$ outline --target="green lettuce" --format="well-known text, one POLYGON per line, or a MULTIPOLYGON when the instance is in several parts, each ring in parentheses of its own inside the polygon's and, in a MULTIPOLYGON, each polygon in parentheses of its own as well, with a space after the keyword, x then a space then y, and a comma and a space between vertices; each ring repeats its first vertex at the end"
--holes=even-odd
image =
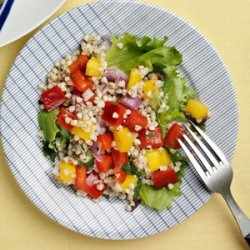
POLYGON ((114 36, 111 37, 112 42, 112 46, 107 52, 106 56, 106 60, 109 66, 114 66, 122 70, 128 74, 131 69, 143 64, 146 67, 151 71, 159 70, 171 65, 178 65, 182 60, 182 55, 177 51, 175 47, 172 47, 164 45, 168 38, 166 37, 162 40, 155 38, 151 38, 147 36, 144 36, 140 39, 136 39, 136 36, 131 34, 126 33, 124 36, 118 39, 114 36), (118 47, 117 44, 122 44, 122 48, 118 47))
POLYGON ((165 96, 160 98, 158 94, 152 97, 151 103, 155 110, 157 115, 158 121, 162 129, 164 136, 165 134, 169 123, 173 121, 185 121, 185 116, 183 110, 183 108, 188 100, 195 97, 196 93, 186 85, 186 80, 178 74, 176 66, 182 62, 182 54, 174 47, 164 45, 169 38, 165 37, 161 40, 156 38, 151 38, 147 36, 144 36, 140 39, 136 39, 136 35, 128 34, 126 33, 124 36, 117 39, 115 36, 112 36, 112 45, 106 55, 106 60, 109 66, 114 66, 122 70, 127 73, 129 73, 131 69, 143 65, 149 68, 149 71, 159 72, 163 74, 164 78, 164 84, 162 88, 165 96), (164 101, 166 104, 166 108, 158 112, 158 110, 164 101), (118 45, 122 43, 122 47, 118 45))
POLYGON ((160 211, 164 210, 166 208, 170 208, 175 197, 181 195, 180 186, 180 182, 179 182, 175 184, 174 185, 173 189, 170 190, 166 188, 162 188, 158 190, 154 189, 152 186, 146 185, 142 185, 141 189, 140 190, 139 196, 141 200, 142 204, 160 211))
POLYGON ((57 151, 56 147, 55 146, 55 142, 56 136, 59 131, 59 129, 56 124, 56 118, 58 114, 59 111, 56 109, 54 111, 48 112, 44 110, 41 110, 38 115, 38 120, 39 126, 43 133, 45 139, 47 143, 48 148, 53 150, 56 151, 57 151))

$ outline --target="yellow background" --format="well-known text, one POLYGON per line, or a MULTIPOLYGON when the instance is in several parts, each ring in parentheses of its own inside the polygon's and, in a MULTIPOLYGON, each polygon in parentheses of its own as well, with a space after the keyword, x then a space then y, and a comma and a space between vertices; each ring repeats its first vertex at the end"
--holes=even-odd
MULTIPOLYGON (((0 250, 21 250, 25 249, 44 250, 82 250, 89 249, 94 250, 137 249, 150 250, 148 249, 194 250, 198 249, 229 250, 248 249, 242 238, 234 220, 224 202, 218 195, 214 195, 207 204, 202 207, 198 212, 179 225, 163 233, 143 239, 119 242, 95 239, 77 234, 55 223, 40 212, 26 197, 16 183, 8 167, 1 147, 0 150, 0 250)), ((232 187, 234 195, 245 212, 250 216, 250 169, 249 152, 250 124, 250 84, 249 80, 250 64, 250 0, 149 0, 147 1, 168 9, 181 16, 198 28, 212 43, 221 55, 231 74, 238 95, 240 118, 240 126, 238 142, 233 162, 234 172, 234 178, 232 187)), ((0 93, 2 91, 7 74, 15 58, 28 39, 33 35, 35 31, 21 39, 0 49, 0 93)), ((83 0, 69 0, 52 16, 54 17, 72 8, 88 2, 83 0)))

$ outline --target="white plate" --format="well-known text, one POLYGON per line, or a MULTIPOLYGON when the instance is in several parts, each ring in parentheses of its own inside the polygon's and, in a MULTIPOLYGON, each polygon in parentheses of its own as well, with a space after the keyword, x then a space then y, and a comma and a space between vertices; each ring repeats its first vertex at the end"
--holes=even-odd
MULTIPOLYGON (((33 30, 53 14, 66 0, 9 0, 5 0, 3 7, 8 2, 13 2, 11 9, 3 26, 0 32, 0 47, 8 44, 18 39, 33 30)), ((1 13, 3 10, 1 8, 1 13)))
POLYGON ((19 185, 34 204, 52 219, 77 232, 98 238, 115 239, 130 239, 144 237, 166 230, 179 223, 194 213, 209 199, 210 195, 203 187, 196 177, 192 168, 187 167, 185 176, 181 188, 183 195, 175 199, 173 207, 162 212, 157 212, 149 208, 140 206, 132 213, 125 212, 124 205, 121 201, 111 201, 103 200, 97 203, 89 199, 76 197, 71 189, 62 187, 54 182, 52 175, 52 163, 44 157, 41 151, 41 144, 36 136, 38 129, 37 119, 38 109, 37 103, 40 93, 37 88, 37 84, 45 81, 47 73, 52 69, 53 63, 69 52, 77 48, 84 34, 96 33, 100 35, 121 34, 125 32, 154 36, 161 38, 166 35, 170 38, 168 44, 175 45, 183 55, 184 61, 179 67, 182 74, 186 77, 188 84, 197 89, 201 99, 207 103, 213 115, 207 123, 207 133, 222 149, 231 161, 234 152, 238 127, 238 116, 237 103, 231 80, 221 59, 211 45, 195 28, 179 17, 170 12, 148 4, 139 3, 132 1, 99 1, 69 11, 58 17, 41 29, 25 46, 17 58, 9 74, 3 93, 3 99, 1 109, 1 124, 3 143, 4 148, 9 165, 19 185))

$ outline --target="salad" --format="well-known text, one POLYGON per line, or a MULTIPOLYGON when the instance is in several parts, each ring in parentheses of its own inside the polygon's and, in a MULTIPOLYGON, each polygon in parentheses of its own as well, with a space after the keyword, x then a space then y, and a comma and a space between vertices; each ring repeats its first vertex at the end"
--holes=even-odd
POLYGON ((182 61, 182 56, 176 48, 165 45, 167 38, 160 39, 143 36, 140 40, 130 33, 118 38, 112 35, 111 40, 102 41, 98 35, 86 35, 83 40, 78 50, 66 56, 58 62, 48 75, 46 83, 38 85, 42 92, 39 101, 40 111, 38 115, 38 121, 40 129, 38 134, 42 139, 42 148, 44 155, 49 157, 54 163, 53 172, 55 178, 59 183, 72 187, 78 196, 87 196, 94 200, 116 198, 127 201, 126 210, 131 211, 141 204, 158 210, 162 210, 170 207, 175 197, 181 194, 180 187, 184 173, 185 159, 180 155, 178 141, 185 132, 181 124, 187 122, 187 117, 199 124, 204 124, 208 116, 208 107, 197 99, 195 91, 187 86, 185 79, 178 72, 177 67, 182 61))

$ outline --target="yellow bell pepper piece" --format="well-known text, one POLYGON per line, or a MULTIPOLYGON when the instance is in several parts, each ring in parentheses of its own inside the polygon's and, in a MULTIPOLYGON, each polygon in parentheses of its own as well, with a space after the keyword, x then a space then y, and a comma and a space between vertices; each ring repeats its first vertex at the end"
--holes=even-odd
POLYGON ((198 119, 202 119, 207 118, 208 114, 208 110, 207 106, 200 101, 198 100, 193 99, 189 100, 185 108, 185 111, 190 114, 193 118, 198 119))
POLYGON ((102 66, 102 65, 99 59, 95 58, 92 58, 87 62, 85 74, 88 76, 95 77, 100 77, 101 75, 100 69, 102 66))
POLYGON ((140 71, 136 68, 135 68, 131 70, 129 77, 128 85, 127 88, 129 89, 133 86, 142 81, 142 77, 140 71))
POLYGON ((155 85, 155 81, 153 80, 146 80, 148 81, 144 81, 145 86, 144 87, 144 99, 146 99, 150 97, 149 95, 150 91, 151 93, 154 92, 159 92, 159 88, 156 86, 155 85))
POLYGON ((126 189, 130 189, 131 184, 133 184, 135 188, 137 184, 137 178, 135 176, 131 175, 127 175, 124 181, 121 185, 122 190, 125 191, 126 189))
POLYGON ((114 138, 118 151, 123 152, 128 152, 131 148, 133 144, 135 138, 134 134, 130 132, 127 128, 123 127, 122 129, 118 130, 115 127, 113 131, 114 138))
POLYGON ((84 140, 90 140, 91 136, 93 133, 95 128, 93 124, 90 127, 89 131, 86 131, 84 130, 80 127, 74 126, 72 130, 71 129, 71 133, 75 135, 84 140))
POLYGON ((161 166, 167 166, 171 164, 171 159, 169 155, 166 150, 162 148, 163 149, 156 149, 146 150, 146 154, 145 155, 147 159, 149 169, 153 172, 154 171, 158 170, 160 167, 161 166))
POLYGON ((76 174, 76 166, 74 166, 74 165, 63 162, 61 162, 59 166, 59 177, 58 175, 57 180, 62 182, 65 181, 70 182, 75 180, 76 174))

